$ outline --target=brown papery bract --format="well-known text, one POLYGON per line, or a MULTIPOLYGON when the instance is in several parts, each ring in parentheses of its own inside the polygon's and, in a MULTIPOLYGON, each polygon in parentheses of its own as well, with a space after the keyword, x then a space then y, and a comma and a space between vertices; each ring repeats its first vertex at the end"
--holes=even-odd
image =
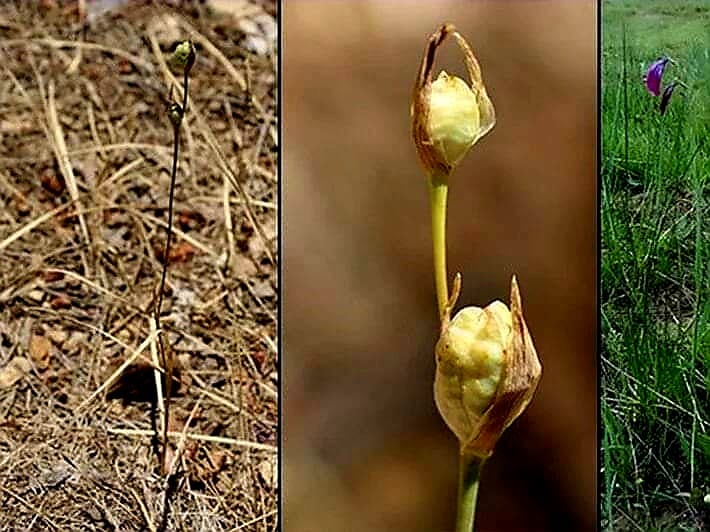
POLYGON ((462 450, 479 456, 486 457, 492 454, 494 447, 504 430, 521 415, 531 401, 541 377, 542 367, 523 316, 522 304, 517 281, 514 275, 511 281, 510 308, 512 319, 512 333, 510 342, 504 351, 503 374, 496 395, 487 411, 484 415, 478 430, 469 441, 462 442, 462 450))

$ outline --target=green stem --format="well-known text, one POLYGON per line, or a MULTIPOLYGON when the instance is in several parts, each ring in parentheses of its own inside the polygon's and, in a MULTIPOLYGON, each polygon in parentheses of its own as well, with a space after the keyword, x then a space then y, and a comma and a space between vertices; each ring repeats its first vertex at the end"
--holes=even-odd
POLYGON ((434 269, 437 299, 440 321, 445 321, 449 300, 446 261, 446 218, 448 183, 448 176, 432 174, 428 179, 430 198, 432 229, 434 269))
POLYGON ((460 453, 458 497, 457 509, 456 532, 473 532, 477 497, 481 470, 485 462, 484 458, 469 454, 462 450, 460 453))

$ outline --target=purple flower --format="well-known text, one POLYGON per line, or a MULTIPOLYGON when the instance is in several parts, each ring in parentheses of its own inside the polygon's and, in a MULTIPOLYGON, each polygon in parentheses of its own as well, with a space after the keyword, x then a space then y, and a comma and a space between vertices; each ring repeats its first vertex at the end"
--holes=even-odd
POLYGON ((663 74, 666 66, 669 61, 669 58, 664 56, 651 64, 646 73, 644 79, 647 90, 654 96, 659 96, 661 93, 661 83, 663 74))

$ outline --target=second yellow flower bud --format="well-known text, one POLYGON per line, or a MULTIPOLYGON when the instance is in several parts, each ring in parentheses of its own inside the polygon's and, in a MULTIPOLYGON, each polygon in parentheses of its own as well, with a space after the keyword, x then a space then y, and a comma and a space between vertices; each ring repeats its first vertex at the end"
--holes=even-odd
POLYGON ((463 449, 470 453, 484 458, 490 455, 501 434, 524 410, 532 398, 541 375, 541 366, 522 314, 522 307, 517 282, 514 277, 511 283, 511 300, 510 309, 502 302, 496 301, 484 308, 467 307, 458 312, 442 332, 435 349, 437 366, 434 387, 436 405, 445 422, 458 438, 463 449))

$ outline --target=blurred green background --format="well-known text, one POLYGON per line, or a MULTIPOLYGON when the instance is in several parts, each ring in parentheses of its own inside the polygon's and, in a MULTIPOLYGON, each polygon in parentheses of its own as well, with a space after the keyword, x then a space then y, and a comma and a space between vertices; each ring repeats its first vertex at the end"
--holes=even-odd
MULTIPOLYGON (((443 21, 453 22, 474 48, 499 119, 494 130, 475 147, 452 177, 449 206, 449 270, 463 272, 462 305, 484 305, 497 298, 507 302, 511 274, 519 276, 526 319, 544 366, 542 381, 530 408, 504 435, 483 474, 477 521, 477 531, 588 531, 596 527, 597 416, 596 335, 596 234, 597 7, 594 1, 369 2, 294 0, 283 3, 283 323, 284 517, 289 531, 444 531, 453 529, 457 470, 457 443, 435 410, 432 391, 437 324, 426 183, 411 140, 409 110, 411 91, 427 38, 443 21)), ((440 67, 464 75, 458 48, 450 41, 441 52, 440 67)))

